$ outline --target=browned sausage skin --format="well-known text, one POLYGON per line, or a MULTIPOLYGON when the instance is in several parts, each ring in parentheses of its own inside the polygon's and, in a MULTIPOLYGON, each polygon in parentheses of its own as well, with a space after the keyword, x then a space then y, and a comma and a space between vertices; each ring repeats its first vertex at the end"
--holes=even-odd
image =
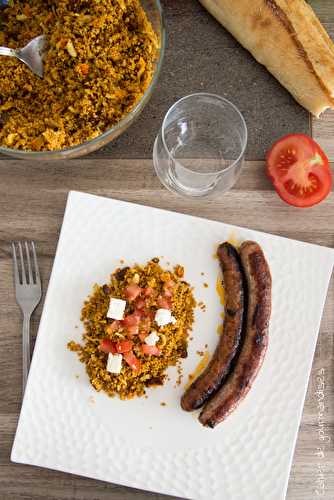
POLYGON ((191 385, 187 390, 181 399, 181 406, 186 411, 191 411, 200 408, 205 402, 219 387, 231 368, 231 364, 239 345, 242 328, 244 309, 244 278, 239 255, 236 249, 230 244, 226 242, 219 246, 217 253, 223 273, 223 280, 225 291, 225 315, 224 330, 212 359, 207 367, 204 371, 191 385))
POLYGON ((262 364, 268 346, 268 331, 271 312, 271 293, 272 281, 269 267, 260 246, 254 242, 248 241, 243 243, 240 249, 240 255, 248 286, 248 306, 246 328, 241 349, 232 372, 226 382, 208 402, 203 409, 199 417, 200 422, 205 426, 213 428, 230 414, 247 395, 262 364))

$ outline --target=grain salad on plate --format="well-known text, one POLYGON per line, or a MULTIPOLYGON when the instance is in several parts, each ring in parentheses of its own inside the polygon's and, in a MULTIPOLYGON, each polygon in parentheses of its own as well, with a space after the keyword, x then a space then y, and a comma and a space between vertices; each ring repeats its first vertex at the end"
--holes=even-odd
POLYGON ((44 61, 44 78, 34 75, 30 69, 15 58, 0 57, 0 145, 11 148, 36 151, 55 150, 77 145, 96 137, 114 126, 134 108, 151 83, 159 46, 159 41, 139 0, 34 0, 24 1, 12 0, 7 8, 1 11, 0 45, 15 48, 23 47, 34 37, 45 34, 47 38, 48 48, 44 61))
POLYGON ((110 396, 118 395, 122 400, 144 395, 146 387, 163 385, 167 377, 166 368, 180 364, 181 359, 187 357, 188 338, 194 319, 194 309, 196 304, 190 285, 183 280, 184 270, 182 266, 176 266, 173 271, 165 270, 160 266, 158 258, 154 258, 144 266, 137 265, 116 270, 111 276, 110 283, 101 286, 95 285, 92 294, 84 304, 81 318, 84 324, 83 345, 71 341, 68 345, 69 349, 78 353, 80 361, 84 362, 91 383, 97 391, 103 390, 110 396))

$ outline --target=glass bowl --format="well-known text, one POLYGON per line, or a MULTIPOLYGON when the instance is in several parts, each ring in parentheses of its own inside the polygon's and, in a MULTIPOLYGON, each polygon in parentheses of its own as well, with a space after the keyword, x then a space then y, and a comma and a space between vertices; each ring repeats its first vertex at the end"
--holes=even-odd
POLYGON ((136 120, 148 102, 157 83, 163 61, 165 49, 166 35, 161 4, 159 0, 141 0, 141 4, 145 10, 160 41, 160 48, 155 66, 155 69, 151 83, 145 93, 132 110, 121 120, 116 125, 97 137, 75 146, 58 150, 37 152, 21 150, 4 147, 0 147, 0 153, 21 159, 47 160, 70 159, 86 155, 104 146, 118 137, 136 120))

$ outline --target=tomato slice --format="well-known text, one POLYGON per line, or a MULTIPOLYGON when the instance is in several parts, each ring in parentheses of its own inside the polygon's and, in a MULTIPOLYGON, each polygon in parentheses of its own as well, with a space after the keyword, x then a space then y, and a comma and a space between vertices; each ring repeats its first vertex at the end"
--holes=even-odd
POLYGON ((274 143, 267 155, 266 162, 267 173, 273 184, 278 195, 286 202, 291 205, 302 208, 305 207, 310 207, 320 202, 327 197, 332 188, 332 174, 327 156, 316 142, 312 138, 302 134, 292 134, 283 137, 274 143))
POLYGON ((123 356, 124 359, 128 364, 134 371, 138 371, 140 369, 141 363, 140 365, 140 360, 136 357, 132 351, 126 352, 123 356))

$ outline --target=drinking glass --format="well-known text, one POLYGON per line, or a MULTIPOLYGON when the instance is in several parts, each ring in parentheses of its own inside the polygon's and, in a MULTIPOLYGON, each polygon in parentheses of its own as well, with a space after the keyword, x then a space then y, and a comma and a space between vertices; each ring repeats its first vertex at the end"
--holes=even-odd
POLYGON ((244 119, 237 107, 224 98, 217 95, 206 93, 197 93, 185 97, 179 100, 168 110, 154 144, 153 155, 153 162, 157 175, 165 187, 174 192, 187 196, 199 197, 226 192, 234 185, 241 171, 247 144, 247 127, 244 119))

